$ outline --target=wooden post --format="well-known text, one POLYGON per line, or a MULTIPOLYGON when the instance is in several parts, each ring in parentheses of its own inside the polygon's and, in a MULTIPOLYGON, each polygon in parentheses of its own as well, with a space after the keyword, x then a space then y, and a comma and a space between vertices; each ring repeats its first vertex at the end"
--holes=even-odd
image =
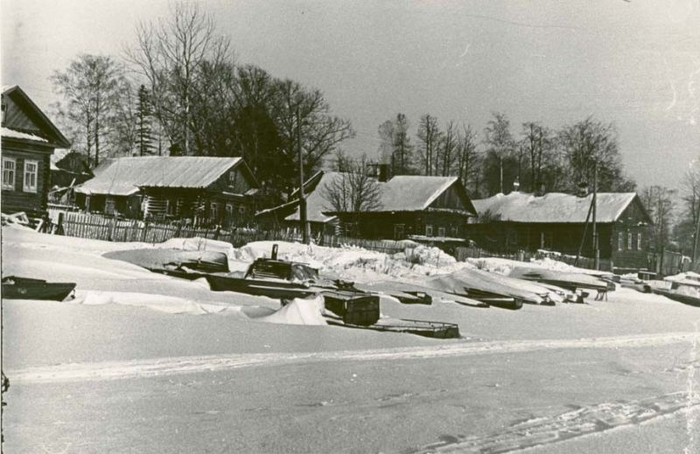
POLYGON ((306 200, 304 194, 304 179, 303 162, 301 138, 301 123, 299 107, 297 107, 297 134, 298 148, 299 170, 300 181, 299 190, 299 201, 300 219, 302 231, 303 244, 309 244, 309 228, 307 220, 307 211, 306 200))
POLYGON ((594 258, 594 269, 599 270, 600 251, 599 250, 599 239, 597 227, 596 223, 597 201, 597 184, 598 166, 596 161, 594 164, 594 185, 592 215, 592 230, 593 236, 594 258))
POLYGON ((64 222, 64 214, 66 213, 60 212, 58 216, 58 224, 55 230, 55 234, 60 235, 65 235, 63 224, 64 222))

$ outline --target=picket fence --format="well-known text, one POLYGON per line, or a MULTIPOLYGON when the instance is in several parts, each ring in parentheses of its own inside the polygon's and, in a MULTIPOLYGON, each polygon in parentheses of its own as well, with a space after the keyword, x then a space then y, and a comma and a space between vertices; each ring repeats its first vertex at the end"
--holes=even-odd
MULTIPOLYGON (((72 237, 118 242, 130 242, 161 243, 172 238, 190 238, 197 237, 222 241, 230 243, 236 248, 255 241, 271 241, 302 242, 302 234, 295 229, 261 231, 249 229, 225 230, 218 227, 212 228, 197 228, 177 223, 157 223, 134 220, 126 220, 86 213, 61 211, 52 214, 53 225, 50 230, 54 233, 72 237)), ((370 240, 329 235, 319 235, 312 238, 315 244, 330 247, 359 247, 380 252, 391 253, 403 252, 407 249, 414 248, 415 244, 390 240, 370 240)))

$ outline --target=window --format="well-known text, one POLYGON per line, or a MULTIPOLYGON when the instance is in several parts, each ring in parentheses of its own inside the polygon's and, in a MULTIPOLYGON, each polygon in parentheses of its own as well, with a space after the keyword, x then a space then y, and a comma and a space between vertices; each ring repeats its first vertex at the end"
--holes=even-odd
POLYGON ((622 251, 624 246, 623 238, 623 234, 622 232, 618 232, 618 242, 617 249, 618 251, 622 251))
POLYGON ((38 161, 26 160, 24 166, 24 183, 23 190, 26 192, 37 192, 37 183, 38 165, 38 161))
POLYGON ((231 187, 235 187, 236 183, 236 177, 237 175, 235 171, 231 171, 228 175, 228 185, 231 187))
POLYGON ((438 230, 438 236, 441 237, 445 237, 446 231, 445 227, 439 227, 438 230))
POLYGON ((14 158, 2 157, 2 166, 3 170, 2 179, 2 188, 5 189, 14 190, 15 182, 16 166, 16 162, 14 158))
POLYGON ((218 207, 218 203, 214 202, 213 201, 210 205, 210 218, 214 220, 217 220, 219 216, 218 207))
POLYGON ((457 238, 458 236, 458 227, 454 226, 452 227, 451 228, 451 235, 453 238, 457 238))
POLYGON ((642 233, 640 232, 641 233, 637 233, 637 250, 641 250, 643 249, 642 244, 642 233))
POLYGON ((425 235, 429 237, 431 237, 433 234, 433 226, 431 225, 426 225, 425 230, 425 235))
POLYGON ((627 248, 628 250, 632 250, 633 240, 633 234, 630 232, 628 232, 627 237, 627 248))
POLYGON ((227 203, 225 209, 227 218, 232 218, 233 214, 233 206, 231 203, 227 203))

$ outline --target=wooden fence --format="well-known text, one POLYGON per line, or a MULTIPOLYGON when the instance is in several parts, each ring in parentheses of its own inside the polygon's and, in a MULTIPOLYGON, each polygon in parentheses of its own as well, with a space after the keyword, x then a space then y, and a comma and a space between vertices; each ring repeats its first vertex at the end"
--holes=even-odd
MULTIPOLYGON (((176 223, 151 223, 135 220, 126 220, 85 213, 57 211, 51 213, 52 226, 50 231, 72 237, 118 242, 133 242, 160 243, 173 238, 188 238, 197 237, 218 240, 231 243, 236 248, 255 241, 271 241, 302 242, 302 235, 294 229, 272 231, 260 231, 245 229, 231 231, 218 228, 196 228, 176 223)), ((390 253, 402 252, 408 248, 415 247, 415 244, 389 240, 369 240, 329 235, 320 235, 313 238, 314 243, 329 247, 354 246, 376 251, 390 253)))
MULTIPOLYGON (((292 229, 272 231, 240 230, 229 231, 218 228, 196 228, 176 223, 151 223, 135 220, 121 220, 116 218, 77 212, 53 211, 51 215, 52 225, 51 230, 55 233, 73 237, 119 242, 133 242, 160 243, 173 238, 188 238, 197 237, 218 240, 230 243, 235 247, 240 247, 248 243, 258 241, 271 241, 302 242, 302 237, 299 231, 292 229)), ((392 254, 415 248, 416 244, 411 242, 387 240, 371 240, 329 235, 319 235, 312 238, 315 244, 334 248, 352 246, 392 254)), ((479 248, 469 247, 456 247, 454 257, 459 261, 464 261, 468 258, 496 257, 525 262, 529 262, 536 254, 525 251, 507 254, 490 252, 479 248)), ((666 252, 662 263, 657 257, 658 263, 664 264, 657 271, 664 275, 677 273, 681 268, 680 255, 666 252)), ((581 257, 575 265, 582 268, 594 269, 593 258, 581 257)), ((600 270, 612 271, 612 263, 608 260, 600 260, 600 270)), ((552 258, 574 265, 574 257, 561 255, 552 258)))

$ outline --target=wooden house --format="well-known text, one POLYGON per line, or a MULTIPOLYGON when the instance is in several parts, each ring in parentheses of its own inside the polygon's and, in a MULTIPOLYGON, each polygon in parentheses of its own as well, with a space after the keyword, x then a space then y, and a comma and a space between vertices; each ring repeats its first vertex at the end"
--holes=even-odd
POLYGON ((187 156, 165 157, 150 156, 146 157, 129 157, 107 160, 94 170, 95 177, 75 188, 77 204, 84 210, 135 219, 171 220, 180 219, 203 225, 239 226, 246 224, 255 211, 255 199, 259 185, 242 158, 200 157, 187 156))
MULTIPOLYGON (((581 247, 582 256, 593 257, 592 218, 591 210, 593 194, 582 197, 561 193, 549 193, 539 196, 515 191, 507 195, 499 194, 489 198, 472 201, 479 214, 478 221, 468 226, 468 236, 482 248, 495 252, 514 252, 518 250, 534 251, 544 249, 575 256, 581 247)), ((615 267, 636 268, 649 266, 650 228, 652 221, 636 193, 598 193, 596 207, 596 229, 598 234, 600 259, 612 261, 615 267)))
POLYGON ((20 87, 2 87, 2 124, 1 128, 2 164, 2 213, 26 212, 29 217, 40 217, 46 212, 50 182, 50 158, 55 148, 68 148, 71 144, 58 129, 34 103, 20 87))
MULTIPOLYGON (((324 195, 324 191, 335 179, 346 178, 345 174, 334 172, 325 173, 307 199, 307 218, 311 223, 324 224, 338 221, 344 234, 348 236, 371 239, 389 239, 402 240, 414 235, 420 235, 428 237, 440 237, 463 238, 465 227, 470 216, 475 216, 476 212, 463 186, 457 177, 418 176, 396 176, 385 182, 378 182, 380 190, 380 207, 371 211, 357 212, 335 212, 324 195)), ((298 211, 286 217, 286 221, 298 224, 300 217, 298 211)))

